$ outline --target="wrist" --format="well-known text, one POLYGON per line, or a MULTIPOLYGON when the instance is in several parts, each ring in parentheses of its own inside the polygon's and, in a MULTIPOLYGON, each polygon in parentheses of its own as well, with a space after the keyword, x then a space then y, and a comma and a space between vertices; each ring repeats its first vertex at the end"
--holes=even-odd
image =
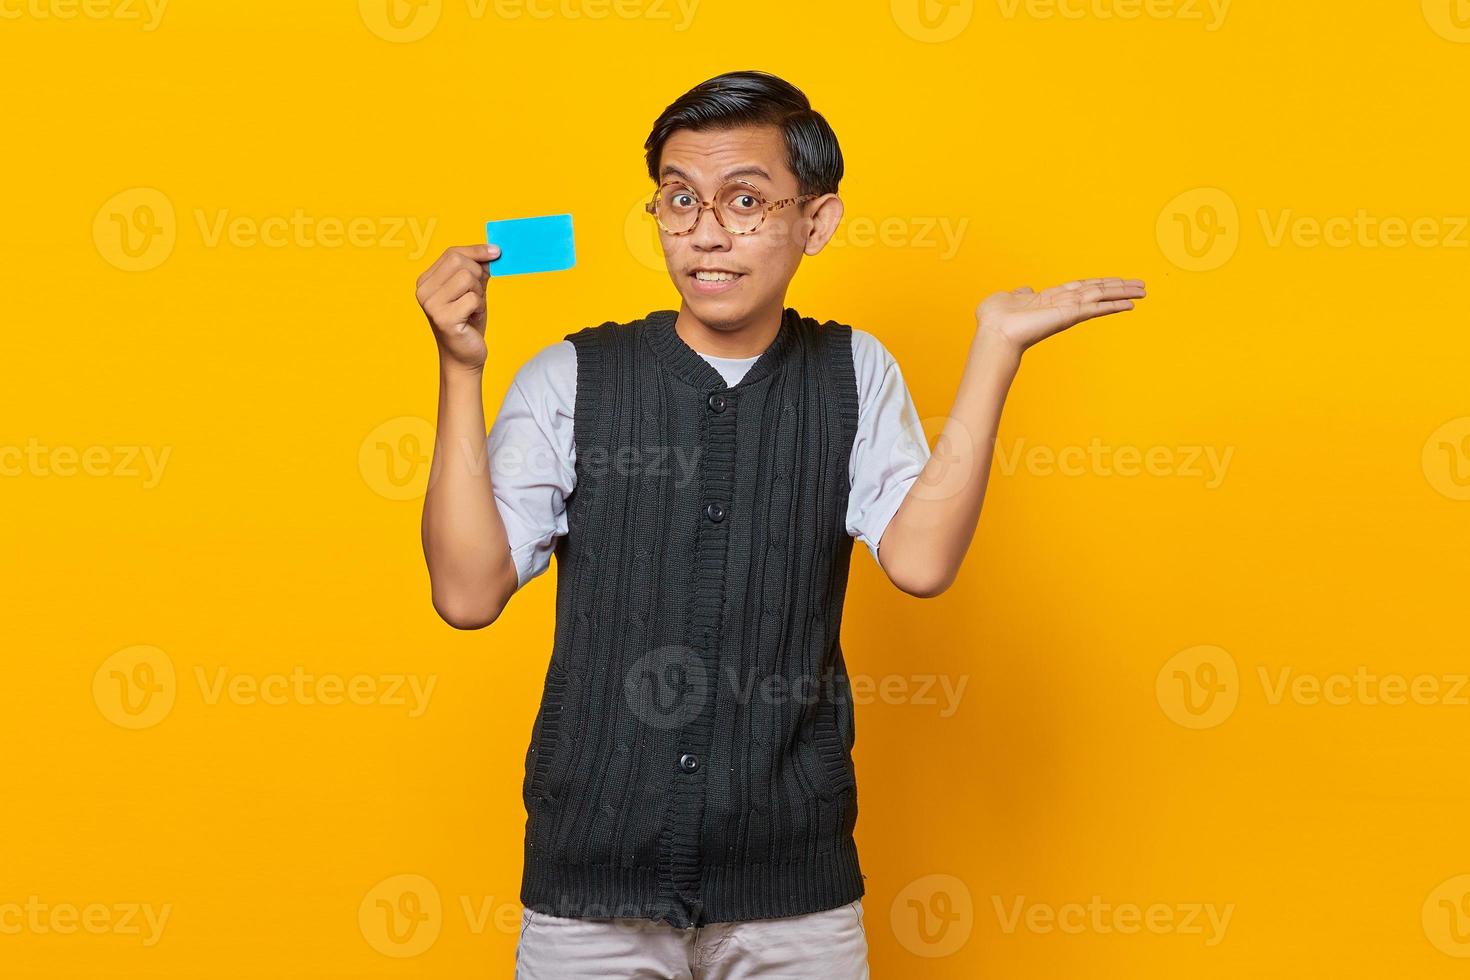
POLYGON ((441 379, 447 383, 480 385, 483 379, 483 364, 466 364, 446 354, 441 351, 440 362, 440 371, 441 379))
POLYGON ((1025 348, 1015 342, 996 329, 990 327, 983 321, 978 321, 976 334, 972 344, 972 351, 979 356, 988 360, 998 360, 1018 366, 1025 348))

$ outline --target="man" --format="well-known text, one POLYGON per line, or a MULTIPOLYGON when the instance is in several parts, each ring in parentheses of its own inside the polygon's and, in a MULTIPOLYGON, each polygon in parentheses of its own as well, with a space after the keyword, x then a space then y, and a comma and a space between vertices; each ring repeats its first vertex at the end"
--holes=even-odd
POLYGON ((1127 310, 1145 293, 1140 280, 1100 279, 992 294, 982 302, 956 399, 940 436, 946 452, 931 457, 897 364, 872 334, 785 307, 785 293, 803 258, 821 253, 841 222, 843 159, 833 130, 796 87, 764 72, 732 72, 696 86, 661 113, 644 147, 655 190, 649 202, 680 308, 583 329, 540 351, 519 370, 486 441, 480 379, 487 356, 485 288, 499 250, 492 244, 450 248, 419 278, 417 294, 440 349, 439 425, 422 528, 435 608, 450 625, 471 630, 492 623, 518 588, 558 558, 555 640, 526 762, 523 796, 527 812, 517 977, 867 977, 862 878, 853 836, 858 804, 851 755, 855 725, 838 634, 853 538, 863 540, 888 578, 906 594, 934 597, 953 583, 977 524, 1002 405, 1025 348, 1085 319, 1127 310))

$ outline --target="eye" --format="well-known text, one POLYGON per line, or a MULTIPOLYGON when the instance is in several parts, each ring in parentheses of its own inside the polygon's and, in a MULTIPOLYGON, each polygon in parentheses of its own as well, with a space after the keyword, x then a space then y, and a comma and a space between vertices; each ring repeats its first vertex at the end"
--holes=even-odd
POLYGON ((754 210, 758 205, 757 199, 753 195, 747 194, 737 194, 734 198, 733 202, 735 207, 741 210, 754 210))
POLYGON ((687 192, 677 192, 671 196, 671 204, 677 208, 685 208, 693 206, 694 200, 693 196, 687 192))

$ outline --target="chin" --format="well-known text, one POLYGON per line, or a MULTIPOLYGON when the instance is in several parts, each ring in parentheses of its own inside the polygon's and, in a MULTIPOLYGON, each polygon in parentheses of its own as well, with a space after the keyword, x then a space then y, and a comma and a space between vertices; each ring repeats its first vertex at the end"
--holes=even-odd
POLYGON ((685 294, 683 298, 685 306, 697 317, 699 321, 712 328, 737 325, 745 321, 752 313, 750 306, 743 298, 727 297, 692 296, 685 294))

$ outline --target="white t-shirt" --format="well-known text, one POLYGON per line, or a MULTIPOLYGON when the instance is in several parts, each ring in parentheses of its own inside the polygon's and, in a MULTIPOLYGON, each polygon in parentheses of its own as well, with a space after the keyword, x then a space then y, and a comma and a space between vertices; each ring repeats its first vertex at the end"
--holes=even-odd
MULTIPOLYGON (((556 538, 567 533, 565 501, 575 487, 574 413, 576 389, 576 350, 571 341, 563 340, 541 349, 519 369, 508 389, 486 439, 496 504, 507 532, 520 586, 548 569, 556 538)), ((847 533, 865 543, 876 561, 882 534, 931 455, 913 402, 895 359, 873 335, 852 327, 852 349, 859 401, 859 417, 849 465, 850 490, 846 519, 847 533)), ((733 387, 759 357, 728 358, 700 354, 733 387)))

